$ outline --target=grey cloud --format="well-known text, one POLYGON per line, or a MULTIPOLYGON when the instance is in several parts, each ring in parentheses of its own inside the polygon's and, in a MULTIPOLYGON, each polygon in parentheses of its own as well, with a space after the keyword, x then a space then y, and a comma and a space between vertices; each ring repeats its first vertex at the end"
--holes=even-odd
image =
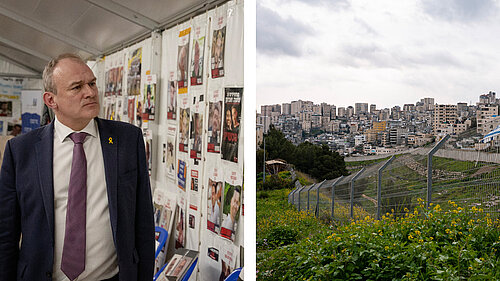
POLYGON ((299 2, 305 3, 312 6, 324 5, 328 6, 332 8, 336 8, 341 9, 350 7, 350 1, 348 0, 296 0, 299 2))
POLYGON ((479 21, 493 15, 498 8, 494 0, 442 0, 438 1, 434 0, 423 0, 422 5, 423 11, 435 18, 450 21, 466 22, 475 21, 479 21))
POLYGON ((417 53, 405 53, 399 50, 398 46, 392 47, 388 49, 375 44, 370 44, 368 45, 345 45, 341 47, 340 56, 336 58, 336 63, 356 68, 368 67, 369 68, 387 68, 400 69, 404 67, 419 67, 436 66, 445 68, 464 68, 466 67, 459 58, 444 50, 439 50, 417 53))
POLYGON ((376 36, 379 34, 367 23, 362 19, 358 17, 355 17, 354 20, 354 22, 358 24, 365 32, 366 33, 370 35, 374 35, 376 36))
POLYGON ((257 4, 257 22, 256 31, 257 51, 263 53, 274 55, 278 55, 301 56, 302 52, 301 46, 305 39, 304 39, 311 31, 312 28, 292 18, 284 18, 274 11, 259 4, 257 4))

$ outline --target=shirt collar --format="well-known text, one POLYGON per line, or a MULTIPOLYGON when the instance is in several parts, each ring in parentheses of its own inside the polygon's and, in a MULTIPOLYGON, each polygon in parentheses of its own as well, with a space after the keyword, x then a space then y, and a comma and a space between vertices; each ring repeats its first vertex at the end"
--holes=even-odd
MULTIPOLYGON (((54 122, 54 124, 55 132, 60 142, 62 143, 71 133, 75 132, 75 131, 63 124, 58 120, 56 115, 54 122)), ((80 131, 77 132, 84 132, 88 134, 93 137, 97 137, 97 125, 95 119, 92 119, 87 125, 87 126, 80 131)))

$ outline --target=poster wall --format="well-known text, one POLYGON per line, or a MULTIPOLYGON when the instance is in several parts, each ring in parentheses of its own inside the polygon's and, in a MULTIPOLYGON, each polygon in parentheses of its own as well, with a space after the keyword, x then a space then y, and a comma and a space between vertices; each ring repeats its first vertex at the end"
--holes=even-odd
POLYGON ((106 65, 101 78, 105 81, 101 116, 130 123, 143 129, 148 163, 151 168, 151 184, 154 189, 155 223, 159 226, 169 228, 169 240, 165 260, 173 258, 176 247, 199 251, 199 260, 192 280, 222 280, 235 268, 242 266, 240 259, 244 238, 243 129, 243 47, 243 1, 230 1, 160 33, 159 61, 152 59, 158 52, 154 51, 155 40, 147 39, 104 58, 106 65), (160 65, 159 70, 153 66, 158 61, 160 65), (233 73, 235 69, 242 73, 233 73))

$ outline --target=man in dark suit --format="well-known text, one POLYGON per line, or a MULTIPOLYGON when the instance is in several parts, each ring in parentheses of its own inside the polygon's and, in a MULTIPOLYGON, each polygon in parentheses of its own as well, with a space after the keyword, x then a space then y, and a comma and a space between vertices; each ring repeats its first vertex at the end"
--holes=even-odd
POLYGON ((154 265, 154 226, 152 201, 143 138, 140 129, 125 123, 99 119, 99 100, 95 77, 90 69, 78 56, 65 54, 49 62, 44 72, 45 92, 43 96, 45 104, 55 112, 56 119, 48 125, 13 139, 7 143, 0 175, 0 281, 23 280, 152 280, 154 265))

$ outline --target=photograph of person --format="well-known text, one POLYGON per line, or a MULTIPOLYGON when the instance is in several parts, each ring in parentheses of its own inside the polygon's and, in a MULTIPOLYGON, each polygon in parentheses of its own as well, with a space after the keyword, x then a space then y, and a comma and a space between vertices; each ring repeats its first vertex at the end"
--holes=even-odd
POLYGON ((181 277, 181 276, 185 271, 189 265, 192 258, 190 257, 184 256, 179 262, 173 271, 171 275, 177 277, 181 277))
POLYGON ((223 258, 222 260, 222 265, 220 277, 219 276, 219 281, 223 281, 230 275, 233 270, 226 262, 223 258))
POLYGON ((224 128, 222 144, 222 159, 227 160, 234 162, 237 162, 238 154, 238 134, 234 130, 233 116, 231 107, 226 104, 226 107, 224 119, 225 120, 224 124, 224 128))
POLYGON ((140 101, 138 96, 137 102, 136 113, 136 117, 135 122, 136 120, 136 126, 141 127, 142 123, 143 105, 141 99, 140 101))
POLYGON ((208 209, 207 228, 213 232, 218 233, 220 226, 220 216, 221 198, 222 182, 218 182, 213 180, 209 178, 208 189, 207 188, 208 197, 207 195, 208 201, 208 205, 207 203, 208 209))
POLYGON ((191 64, 191 85, 201 85, 203 81, 202 77, 203 75, 203 60, 204 62, 203 51, 204 47, 205 37, 202 37, 197 40, 193 40, 193 47, 192 52, 193 56, 191 64))
POLYGON ((217 102, 209 102, 209 110, 208 133, 208 137, 207 152, 220 153, 221 131, 221 116, 222 100, 217 102))
POLYGON ((144 98, 144 113, 147 115, 149 120, 154 120, 155 110, 155 84, 150 84, 146 85, 146 94, 144 98))
POLYGON ((221 236, 230 240, 234 240, 235 226, 239 218, 240 203, 241 197, 241 186, 233 186, 226 182, 225 189, 224 200, 223 215, 223 219, 221 227, 221 236))
POLYGON ((202 141, 202 129, 203 121, 202 114, 198 113, 193 113, 192 116, 191 136, 190 139, 192 145, 191 146, 190 157, 194 159, 201 159, 202 141))
POLYGON ((182 108, 180 109, 179 130, 179 151, 184 152, 188 152, 189 130, 189 118, 190 118, 189 114, 190 109, 188 108, 182 108))
POLYGON ((5 117, 12 117, 12 101, 1 101, 0 104, 0 116, 5 117))
POLYGON ((184 44, 186 45, 178 46, 177 74, 178 84, 179 89, 180 88, 185 88, 189 85, 187 84, 188 74, 188 43, 184 44))
POLYGON ((177 254, 173 256, 169 262, 167 267, 164 271, 164 275, 171 275, 172 273, 172 272, 178 263, 182 258, 182 256, 177 254))
POLYGON ((178 207, 179 212, 178 215, 178 220, 176 223, 175 242, 175 249, 182 248, 184 248, 185 226, 184 211, 179 205, 178 207))
POLYGON ((140 95, 141 68, 142 58, 142 48, 137 48, 139 49, 134 50, 131 55, 131 59, 129 61, 129 69, 127 79, 128 91, 128 95, 140 95))
POLYGON ((166 157, 167 169, 167 175, 170 177, 174 177, 175 173, 175 147, 174 142, 175 144, 175 139, 173 136, 170 140, 170 137, 167 141, 167 153, 166 157))
POLYGON ((212 41, 211 64, 211 68, 212 78, 224 77, 224 57, 225 45, 226 25, 220 29, 214 30, 213 35, 212 41))
POLYGON ((228 160, 237 163, 238 161, 238 155, 239 135, 241 118, 240 114, 241 110, 241 102, 242 98, 243 88, 225 88, 225 100, 224 105, 225 107, 224 126, 221 151, 223 160, 228 160))
POLYGON ((117 73, 116 78, 115 84, 116 83, 115 87, 115 91, 116 95, 120 96, 122 95, 122 91, 123 75, 123 66, 116 68, 117 73))
POLYGON ((132 124, 134 124, 135 118, 135 97, 131 96, 133 97, 129 97, 128 100, 127 114, 129 119, 129 123, 132 124))
POLYGON ((177 100, 177 90, 176 81, 170 81, 168 82, 167 103, 167 119, 172 120, 176 120, 177 100))
POLYGON ((232 127, 232 131, 236 133, 239 133, 240 120, 239 111, 239 106, 233 105, 231 108, 232 127))

